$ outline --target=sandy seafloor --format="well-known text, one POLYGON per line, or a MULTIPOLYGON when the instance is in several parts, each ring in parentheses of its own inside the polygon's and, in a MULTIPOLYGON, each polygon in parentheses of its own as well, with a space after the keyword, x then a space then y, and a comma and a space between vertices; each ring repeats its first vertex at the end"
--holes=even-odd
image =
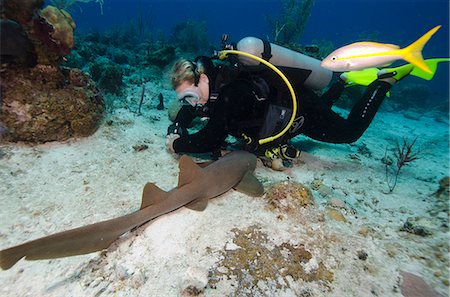
MULTIPOLYGON (((21 260, 10 270, 0 272, 0 296, 305 296, 401 296, 399 285, 401 270, 417 274, 444 296, 448 294, 448 210, 441 209, 434 193, 439 189, 438 181, 449 174, 448 115, 431 112, 415 115, 390 111, 384 107, 361 139, 353 145, 335 145, 315 142, 303 137, 296 138, 295 143, 304 148, 301 157, 292 167, 282 172, 273 171, 259 163, 255 173, 268 189, 272 183, 287 181, 300 182, 312 188, 315 205, 285 213, 269 208, 266 197, 252 198, 232 190, 210 201, 206 211, 198 212, 184 208, 159 218, 122 237, 105 252, 52 260, 30 261, 21 260), (387 194, 385 166, 381 161, 387 146, 392 148, 404 135, 411 139, 418 135, 417 148, 421 148, 420 159, 403 168, 395 192, 387 194), (432 231, 432 235, 420 236, 399 230, 408 219, 432 231), (295 262, 290 251, 301 248, 310 253, 311 257, 301 263, 295 262), (347 222, 336 221, 327 215, 327 206, 340 211, 347 222), (332 281, 313 277, 319 268, 330 273, 332 281), (238 259, 245 268, 233 267, 232 260, 235 254, 247 256, 238 259), (287 273, 284 265, 303 273, 287 273), (272 259, 261 264, 262 259, 272 259)), ((165 148, 165 135, 169 122, 166 111, 157 111, 155 102, 147 102, 140 117, 128 109, 119 109, 107 117, 105 122, 93 136, 64 142, 30 146, 23 144, 1 144, 0 175, 0 249, 5 248, 46 235, 127 214, 139 208, 142 188, 146 182, 154 182, 165 191, 177 186, 178 162, 165 148), (136 152, 133 145, 147 144, 148 149, 136 152)), ((147 96, 152 97, 159 92, 158 86, 148 83, 147 96)), ((138 101, 139 87, 129 91, 128 101, 138 101)), ((171 97, 172 91, 162 91, 166 99, 171 97)))

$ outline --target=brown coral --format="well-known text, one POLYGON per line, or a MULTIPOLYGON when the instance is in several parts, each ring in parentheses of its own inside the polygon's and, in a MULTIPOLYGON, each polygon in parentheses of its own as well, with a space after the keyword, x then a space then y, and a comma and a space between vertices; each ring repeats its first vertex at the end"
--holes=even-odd
POLYGON ((42 37, 44 42, 48 45, 52 45, 53 49, 57 49, 64 55, 69 54, 74 45, 74 41, 73 32, 76 26, 72 18, 69 13, 64 10, 57 8, 53 6, 48 6, 40 12, 40 16, 51 26, 51 31, 48 36, 43 35, 42 37), (48 41, 52 43, 48 44, 48 41), (49 40, 46 39, 49 37, 49 40))

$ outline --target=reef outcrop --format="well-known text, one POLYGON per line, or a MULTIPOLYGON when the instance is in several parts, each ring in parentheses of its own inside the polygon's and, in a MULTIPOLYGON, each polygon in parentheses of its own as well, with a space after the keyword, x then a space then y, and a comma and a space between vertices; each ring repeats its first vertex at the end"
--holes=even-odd
POLYGON ((61 9, 51 6, 43 7, 44 0, 1 0, 0 10, 2 38, 0 45, 1 60, 0 73, 0 141, 20 141, 36 143, 65 140, 74 137, 81 137, 90 135, 96 131, 103 116, 104 108, 103 98, 92 80, 80 70, 60 67, 61 63, 74 46, 74 36, 75 24, 69 13, 61 9))

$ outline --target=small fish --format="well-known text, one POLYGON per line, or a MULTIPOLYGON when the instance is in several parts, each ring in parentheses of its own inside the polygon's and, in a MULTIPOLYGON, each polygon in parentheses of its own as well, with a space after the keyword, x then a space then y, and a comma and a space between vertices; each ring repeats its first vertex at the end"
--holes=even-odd
POLYGON ((424 46, 435 32, 442 26, 438 25, 426 33, 420 38, 410 45, 402 49, 397 45, 372 42, 357 42, 340 48, 334 51, 321 62, 321 66, 332 71, 340 72, 365 69, 365 68, 385 66, 389 65, 394 61, 402 59, 410 63, 428 73, 433 73, 431 71, 424 61, 421 53, 424 46))

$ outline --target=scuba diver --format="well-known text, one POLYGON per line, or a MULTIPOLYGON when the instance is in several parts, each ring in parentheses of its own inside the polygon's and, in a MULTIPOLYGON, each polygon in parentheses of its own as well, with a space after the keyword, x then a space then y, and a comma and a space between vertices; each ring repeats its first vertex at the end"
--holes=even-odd
POLYGON ((313 91, 326 87, 332 79, 332 72, 320 66, 320 61, 291 50, 272 44, 257 38, 248 37, 241 40, 237 45, 238 50, 255 54, 276 65, 288 79, 295 93, 290 95, 289 88, 275 72, 248 58, 230 55, 224 60, 200 56, 193 61, 181 59, 172 67, 171 84, 177 94, 177 99, 183 104, 176 117, 173 124, 169 126, 166 141, 167 150, 174 153, 211 153, 218 158, 228 134, 245 141, 244 149, 252 152, 261 158, 266 166, 273 166, 275 160, 289 162, 300 156, 300 150, 288 144, 290 139, 300 134, 307 136, 315 140, 332 143, 351 143, 357 141, 368 128, 386 95, 393 85, 411 73, 416 68, 411 64, 380 70, 371 68, 371 78, 364 77, 364 82, 357 81, 364 75, 355 75, 356 72, 344 72, 334 84, 320 96, 313 91), (346 119, 331 109, 334 103, 340 97, 345 87, 351 84, 367 85, 366 91, 356 103, 346 119), (209 118, 206 125, 196 133, 189 134, 187 129, 195 117, 209 118), (278 133, 285 125, 292 118, 289 129, 277 138, 262 144, 254 139, 266 138, 278 133), (291 97, 299 107, 293 113, 291 97))

